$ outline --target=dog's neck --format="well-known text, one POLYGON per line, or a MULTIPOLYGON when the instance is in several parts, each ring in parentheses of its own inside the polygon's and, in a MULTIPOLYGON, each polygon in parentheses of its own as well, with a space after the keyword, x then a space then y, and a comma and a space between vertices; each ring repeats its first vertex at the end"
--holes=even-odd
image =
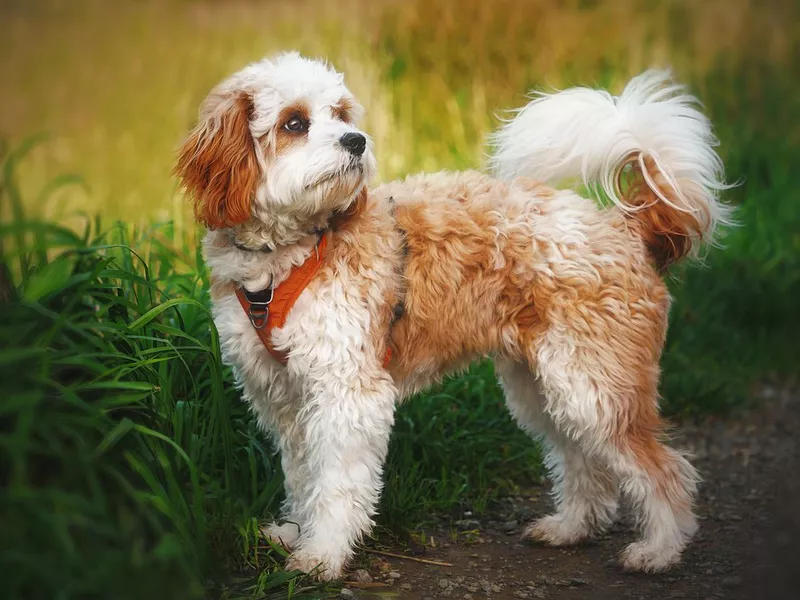
POLYGON ((241 250, 249 250, 259 252, 268 252, 295 245, 301 242, 317 232, 331 228, 335 229, 354 216, 363 209, 368 193, 365 185, 354 197, 347 209, 342 212, 322 212, 311 216, 286 212, 258 211, 248 222, 229 228, 227 231, 232 243, 241 250))
POLYGON ((367 197, 367 191, 365 186, 345 212, 321 215, 311 219, 304 219, 301 226, 287 227, 288 220, 282 219, 279 227, 270 226, 271 221, 254 218, 243 224, 228 228, 209 231, 204 241, 204 252, 207 264, 218 279, 230 281, 243 286, 251 292, 262 290, 272 283, 277 285, 289 275, 291 269, 302 264, 314 250, 319 239, 320 232, 327 230, 339 230, 345 227, 363 211, 367 197))
POLYGON ((316 232, 327 229, 331 218, 331 214, 322 214, 310 219, 304 218, 301 224, 296 218, 294 223, 288 223, 289 219, 285 217, 280 219, 280 224, 274 218, 271 222, 261 219, 253 218, 243 224, 228 228, 227 232, 233 244, 242 251, 269 252, 296 245, 316 232))
POLYGON ((215 278, 221 281, 229 281, 244 287, 252 293, 265 289, 271 284, 277 285, 289 276, 292 269, 302 264, 314 250, 320 235, 314 232, 300 236, 292 243, 264 249, 258 246, 262 238, 255 237, 249 238, 248 246, 243 246, 241 238, 235 242, 232 228, 209 231, 204 241, 204 256, 207 264, 215 278))

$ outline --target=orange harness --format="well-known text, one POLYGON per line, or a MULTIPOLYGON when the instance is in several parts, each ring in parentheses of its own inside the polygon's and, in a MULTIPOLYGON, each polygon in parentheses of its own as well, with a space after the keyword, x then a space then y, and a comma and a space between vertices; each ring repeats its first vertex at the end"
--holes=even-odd
MULTIPOLYGON (((258 292, 249 292, 240 286, 236 288, 237 298, 265 347, 277 361, 285 366, 289 360, 286 352, 277 350, 272 343, 272 331, 283 327, 290 311, 297 299, 309 284, 322 266, 327 245, 327 235, 322 233, 315 249, 302 265, 292 269, 288 277, 276 287, 271 286, 258 292)), ((387 345, 383 363, 384 368, 388 366, 392 356, 392 349, 387 345)))

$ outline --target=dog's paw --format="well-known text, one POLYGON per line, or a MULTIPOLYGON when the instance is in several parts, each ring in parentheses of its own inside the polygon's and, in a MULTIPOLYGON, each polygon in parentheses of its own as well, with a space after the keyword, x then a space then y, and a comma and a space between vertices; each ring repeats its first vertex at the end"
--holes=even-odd
POLYGON ((318 581, 330 581, 340 578, 343 574, 346 561, 342 556, 342 558, 326 556, 306 549, 301 549, 291 554, 287 559, 285 566, 285 570, 297 570, 308 574, 318 581))
POLYGON ((632 543, 625 548, 620 556, 620 563, 624 570, 635 571, 652 573, 665 571, 679 562, 681 553, 679 549, 656 545, 643 541, 632 543))
POLYGON ((300 530, 298 525, 294 523, 288 522, 281 525, 274 522, 261 528, 261 532, 264 537, 273 543, 281 546, 287 550, 291 550, 294 546, 298 539, 300 534, 300 530))
POLYGON ((551 546, 567 546, 576 544, 587 538, 591 533, 585 524, 567 519, 561 515, 553 514, 539 519, 530 524, 523 532, 522 539, 545 543, 551 546))

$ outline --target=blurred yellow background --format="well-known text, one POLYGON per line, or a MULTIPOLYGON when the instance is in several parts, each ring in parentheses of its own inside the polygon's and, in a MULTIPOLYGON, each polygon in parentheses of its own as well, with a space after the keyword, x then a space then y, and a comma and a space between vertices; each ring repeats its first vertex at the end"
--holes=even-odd
POLYGON ((193 122, 199 102, 215 83, 230 73, 267 54, 290 49, 326 58, 346 74, 346 81, 367 108, 366 129, 375 139, 381 180, 419 170, 475 167, 483 164, 483 140, 504 110, 521 106, 531 87, 561 87, 575 84, 608 86, 617 92, 627 78, 649 66, 672 66, 680 79, 691 81, 702 98, 705 72, 721 65, 734 70, 753 55, 768 63, 782 63, 797 49, 796 3, 737 0, 672 0, 663 2, 567 0, 359 0, 319 2, 310 0, 169 0, 159 1, 47 0, 4 0, 0 36, 0 79, 3 83, 0 135, 13 145, 34 134, 45 133, 50 137, 25 160, 19 174, 28 209, 37 215, 58 218, 77 208, 136 223, 187 216, 171 175, 175 149, 193 122), (46 180, 62 173, 79 173, 91 191, 63 190, 45 202, 36 200, 46 180))

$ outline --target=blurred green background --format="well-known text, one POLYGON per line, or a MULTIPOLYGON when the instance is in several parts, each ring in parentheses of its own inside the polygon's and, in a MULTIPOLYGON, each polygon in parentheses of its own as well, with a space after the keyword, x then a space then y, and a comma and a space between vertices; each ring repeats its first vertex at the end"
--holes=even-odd
MULTIPOLYGON (((800 177, 795 173, 800 147, 800 8, 795 1, 585 0, 352 0, 348 1, 256 0, 0 0, 0 79, 2 83, 0 205, 0 367, 4 393, 0 403, 0 593, 10 598, 139 597, 323 597, 336 592, 281 570, 281 553, 258 538, 258 524, 279 508, 282 481, 277 461, 233 389, 208 312, 208 277, 198 253, 197 230, 170 174, 176 148, 194 121, 198 104, 215 83, 248 62, 287 48, 327 58, 339 69, 367 109, 365 128, 375 139, 381 181, 421 170, 480 168, 485 160, 483 140, 506 110, 522 106, 529 89, 598 84, 618 93, 628 78, 649 66, 668 66, 701 99, 716 128, 730 181, 740 184, 726 194, 740 223, 701 265, 682 265, 668 276, 675 301, 664 360, 663 409, 675 418, 704 418, 728 413, 757 400, 760 383, 796 377, 800 331, 800 177)), ((510 421, 487 361, 402 406, 393 436, 378 532, 419 532, 431 513, 459 516, 466 510, 481 512, 493 499, 538 481, 541 471, 538 450, 510 421)))

